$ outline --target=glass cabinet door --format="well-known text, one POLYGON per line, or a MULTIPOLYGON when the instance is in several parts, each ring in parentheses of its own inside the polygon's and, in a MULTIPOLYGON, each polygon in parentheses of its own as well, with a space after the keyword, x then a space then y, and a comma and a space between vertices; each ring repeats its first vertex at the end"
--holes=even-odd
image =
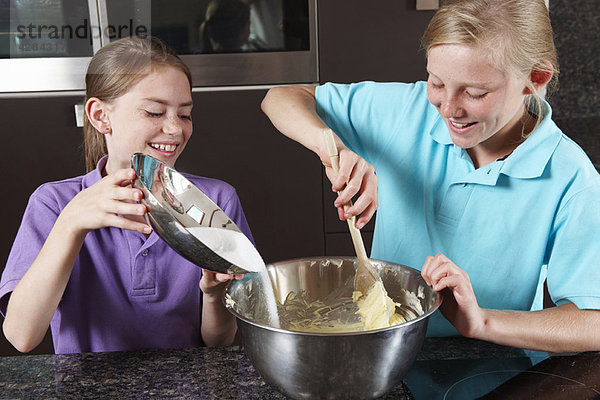
POLYGON ((100 48, 100 29, 97 18, 96 0, 0 0, 0 93, 83 90, 85 70, 90 59, 96 49, 100 48))
POLYGON ((316 28, 316 0, 128 0, 105 0, 111 41, 124 36, 118 28, 122 27, 124 32, 133 32, 137 29, 147 30, 148 34, 158 37, 178 53, 190 68, 194 87, 262 85, 293 83, 312 83, 318 81, 316 28))
MULTIPOLYGON (((310 30, 309 23, 309 1, 257 0, 199 0, 191 2, 187 0, 106 0, 108 19, 112 25, 125 27, 130 26, 134 28, 142 26, 148 29, 149 34, 160 38, 164 41, 180 55, 251 52, 288 51, 309 51, 310 30)), ((123 35, 113 35, 110 40, 114 40, 123 35)))
POLYGON ((0 0, 0 93, 83 90, 86 67, 92 55, 105 44, 123 37, 153 35, 163 40, 178 53, 191 69, 194 87, 264 85, 318 82, 316 26, 316 0, 36 0, 0 0))
POLYGON ((90 14, 87 2, 79 0, 4 0, 5 6, 8 6, 8 10, 4 9, 1 18, 9 18, 8 22, 3 20, 3 25, 9 27, 5 40, 6 45, 0 49, 0 58, 78 57, 89 57, 93 56, 92 35, 98 34, 90 22, 90 14))

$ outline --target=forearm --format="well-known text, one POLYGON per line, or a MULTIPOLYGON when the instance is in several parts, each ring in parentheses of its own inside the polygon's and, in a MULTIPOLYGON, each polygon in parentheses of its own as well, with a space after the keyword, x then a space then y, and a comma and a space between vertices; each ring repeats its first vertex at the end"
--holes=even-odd
POLYGON ((222 303, 220 299, 214 298, 208 298, 204 297, 202 309, 202 315, 201 336, 206 346, 228 346, 233 344, 237 330, 237 326, 235 318, 225 307, 222 303))
POLYGON ((275 127, 282 133, 320 156, 324 153, 324 148, 322 132, 327 126, 318 115, 316 110, 315 91, 314 87, 300 86, 286 86, 282 87, 275 87, 269 90, 261 105, 262 110, 269 118, 275 127))
POLYGON ((580 310, 572 302, 564 305, 534 312, 507 311, 497 310, 484 310, 484 324, 480 332, 472 336, 476 338, 514 347, 553 352, 568 352, 600 350, 600 310, 580 310))
POLYGON ((85 233, 75 233, 70 227, 68 222, 59 216, 47 239, 35 260, 11 294, 3 327, 6 338, 20 351, 25 352, 31 351, 43 340, 51 320, 62 297, 70 276, 74 263, 81 248, 85 233))

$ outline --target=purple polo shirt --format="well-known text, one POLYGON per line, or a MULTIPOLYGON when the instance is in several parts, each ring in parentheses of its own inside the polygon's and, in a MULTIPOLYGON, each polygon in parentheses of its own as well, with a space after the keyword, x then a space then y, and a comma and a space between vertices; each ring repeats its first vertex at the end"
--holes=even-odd
MULTIPOLYGON (((92 231, 86 237, 62 299, 51 321, 51 328, 55 352, 59 354, 68 353, 112 351, 158 348, 184 348, 202 345, 200 334, 202 295, 199 285, 201 269, 178 254, 154 232, 147 239, 140 233, 111 227, 92 231)), ((97 168, 84 176, 43 184, 31 195, 0 282, 0 311, 5 314, 10 294, 38 254, 61 211, 76 194, 100 180, 101 170, 106 162, 106 156, 98 164, 97 168)), ((252 241, 251 234, 235 189, 227 183, 214 179, 185 175, 189 180, 198 187, 224 211, 252 241)))

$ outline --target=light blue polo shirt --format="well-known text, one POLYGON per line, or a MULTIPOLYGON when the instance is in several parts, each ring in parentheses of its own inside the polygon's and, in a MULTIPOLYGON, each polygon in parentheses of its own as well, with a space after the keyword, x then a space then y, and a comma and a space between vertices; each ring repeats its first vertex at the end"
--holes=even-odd
MULTIPOLYGON (((317 112, 347 146, 373 165, 379 180, 379 202, 371 257, 406 265, 420 270, 427 256, 443 253, 469 274, 480 307, 513 310, 540 309, 541 282, 547 270, 549 292, 555 304, 573 302, 580 308, 600 309, 600 177, 583 150, 561 132, 551 119, 551 107, 546 103, 546 115, 539 127, 505 159, 476 169, 466 151, 452 143, 446 126, 435 108, 426 98, 426 81, 412 84, 363 82, 349 85, 326 84, 316 89, 317 112)), ((438 312, 429 322, 428 336, 457 335, 456 331, 438 312)))

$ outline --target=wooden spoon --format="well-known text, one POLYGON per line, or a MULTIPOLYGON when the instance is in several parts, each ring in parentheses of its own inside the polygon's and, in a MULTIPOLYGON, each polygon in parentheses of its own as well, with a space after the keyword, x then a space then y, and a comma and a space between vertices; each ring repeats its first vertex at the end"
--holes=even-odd
MULTIPOLYGON (((361 292, 364 297, 377 281, 381 281, 381 278, 369 260, 367 256, 365 248, 361 234, 359 230, 355 225, 355 217, 351 217, 347 222, 357 256, 357 267, 354 280, 354 289, 361 292)), ((330 129, 324 129, 325 142, 334 172, 337 175, 339 171, 339 157, 332 130, 330 129)), ((353 204, 350 202, 344 206, 344 210, 348 209, 353 204)))

